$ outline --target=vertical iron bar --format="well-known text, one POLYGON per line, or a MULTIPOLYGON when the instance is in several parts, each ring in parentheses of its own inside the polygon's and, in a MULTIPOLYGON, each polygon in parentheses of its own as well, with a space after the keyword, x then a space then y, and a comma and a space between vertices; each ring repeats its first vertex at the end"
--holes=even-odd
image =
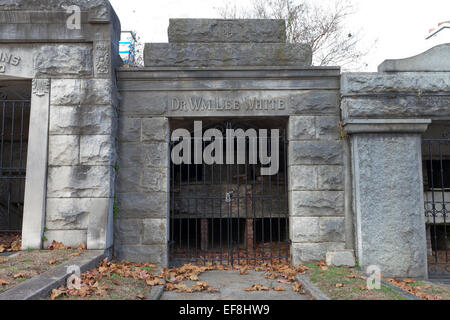
POLYGON ((438 260, 437 243, 436 221, 436 211, 435 200, 434 189, 434 185, 433 158, 432 147, 432 143, 430 140, 429 147, 430 164, 431 180, 432 201, 433 226, 434 230, 435 255, 435 261, 437 264, 438 260))
POLYGON ((286 256, 286 261, 288 264, 289 260, 290 240, 290 239, 287 235, 289 235, 289 211, 288 200, 289 202, 288 193, 288 183, 287 166, 288 162, 287 157, 288 142, 286 135, 286 129, 283 129, 284 150, 283 155, 284 155, 283 160, 283 162, 285 166, 284 174, 285 200, 284 206, 285 214, 285 229, 287 239, 286 241, 287 245, 286 256))

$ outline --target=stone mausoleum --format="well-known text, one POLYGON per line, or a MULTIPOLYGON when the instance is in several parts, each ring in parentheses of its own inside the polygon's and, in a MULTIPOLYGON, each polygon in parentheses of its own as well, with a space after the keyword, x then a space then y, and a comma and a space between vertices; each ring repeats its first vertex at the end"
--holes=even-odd
POLYGON ((171 265, 188 262, 230 263, 284 260, 297 264, 326 259, 351 265, 356 258, 362 269, 375 264, 385 276, 425 278, 450 274, 447 206, 450 195, 450 44, 443 44, 417 56, 401 60, 386 60, 376 73, 342 73, 339 67, 312 67, 312 51, 307 45, 287 43, 284 20, 170 19, 168 43, 147 43, 144 52, 144 67, 125 66, 119 56, 120 21, 107 0, 0 0, 0 93, 1 137, 0 160, 0 232, 21 232, 23 249, 47 248, 54 240, 69 246, 86 245, 88 249, 107 250, 119 259, 171 265), (218 157, 222 152, 226 161, 205 162, 197 157, 198 152, 218 157), (172 154, 179 154, 185 161, 181 163, 172 160, 172 154), (263 174, 276 161, 276 173, 263 174), (239 157, 239 145, 248 151, 239 157), (190 146, 180 152, 182 142, 190 146), (238 139, 230 133, 245 135, 238 139))

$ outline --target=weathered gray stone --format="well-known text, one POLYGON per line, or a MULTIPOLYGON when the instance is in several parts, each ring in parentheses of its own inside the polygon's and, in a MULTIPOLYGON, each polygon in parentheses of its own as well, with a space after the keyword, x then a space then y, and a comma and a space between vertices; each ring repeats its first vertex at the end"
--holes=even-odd
POLYGON ((117 189, 119 193, 139 193, 144 191, 149 192, 168 192, 168 168, 162 168, 144 167, 142 168, 123 168, 119 170, 118 179, 117 189))
POLYGON ((144 168, 142 171, 142 176, 139 184, 142 189, 146 191, 157 192, 167 192, 169 183, 168 178, 168 168, 144 168))
POLYGON ((120 168, 118 172, 117 179, 116 192, 121 193, 139 193, 143 192, 139 186, 139 182, 141 179, 142 169, 135 167, 131 167, 129 168, 120 168))
POLYGON ((130 118, 122 116, 121 116, 119 120, 118 140, 121 142, 140 142, 141 138, 141 119, 137 118, 130 118))
POLYGON ((87 230, 49 230, 44 233, 45 239, 42 247, 47 248, 52 244, 53 241, 61 242, 66 246, 71 246, 69 247, 76 248, 80 244, 87 244, 87 230))
POLYGON ((352 136, 353 166, 356 225, 357 253, 360 265, 364 268, 370 265, 376 265, 380 267, 383 275, 389 277, 426 277, 426 250, 425 219, 423 209, 423 192, 421 146, 421 134, 386 134, 358 134, 352 136))
POLYGON ((162 192, 144 192, 140 193, 117 193, 117 203, 119 210, 118 216, 123 219, 146 218, 167 218, 168 202, 168 193, 162 192))
POLYGON ((317 185, 317 190, 334 190, 338 191, 340 190, 344 190, 344 166, 318 166, 317 169, 318 180, 317 185))
POLYGON ((342 146, 341 141, 291 141, 289 144, 289 165, 302 165, 337 164, 342 164, 342 146))
POLYGON ((50 97, 49 93, 50 85, 49 80, 45 79, 34 79, 32 85, 36 89, 32 91, 32 98, 30 114, 27 153, 27 161, 26 165, 27 171, 25 185, 23 216, 22 239, 22 249, 41 249, 42 245, 42 234, 45 224, 46 181, 47 179, 48 154, 48 134, 50 97))
POLYGON ((98 199, 85 199, 63 198, 47 199, 46 214, 46 227, 49 229, 58 230, 87 229, 89 216, 92 212, 92 201, 96 201, 98 199))
POLYGON ((60 76, 64 75, 75 76, 87 76, 92 75, 93 70, 92 67, 92 47, 85 44, 71 44, 69 45, 43 45, 34 59, 34 67, 36 71, 36 76, 60 76))
POLYGON ((315 123, 316 127, 317 139, 328 140, 338 140, 339 138, 339 123, 340 121, 338 116, 324 116, 322 117, 316 117, 315 123))
POLYGON ((315 117, 311 116, 290 116, 289 119, 289 140, 312 140, 316 138, 316 132, 315 117))
POLYGON ((298 94, 294 96, 291 100, 291 114, 300 115, 319 115, 332 114, 336 115, 339 113, 339 109, 340 99, 339 92, 334 90, 325 91, 321 90, 314 90, 312 91, 305 91, 298 94))
POLYGON ((115 176, 113 167, 103 166, 75 166, 71 167, 66 166, 62 167, 50 167, 48 170, 47 193, 47 198, 59 198, 64 197, 69 198, 73 197, 88 198, 108 198, 113 195, 114 177, 115 176))
POLYGON ((160 244, 165 245, 167 242, 167 219, 144 219, 143 222, 143 233, 142 244, 147 245, 151 245, 160 244))
POLYGON ((319 227, 319 217, 291 217, 289 226, 290 228, 290 240, 294 243, 307 243, 320 242, 319 227))
POLYGON ((85 107, 61 107, 51 107, 50 114, 50 134, 59 135, 76 135, 80 134, 87 135, 113 135, 116 129, 117 123, 116 115, 111 106, 85 107))
POLYGON ((141 142, 151 142, 158 141, 169 142, 169 124, 167 118, 147 118, 142 120, 142 131, 141 142))
POLYGON ((167 94, 152 95, 152 99, 149 99, 149 92, 129 91, 121 91, 122 102, 120 106, 120 111, 122 115, 143 116, 154 116, 165 115, 168 111, 168 101, 167 94))
MULTIPOLYGON (((104 199, 100 199, 91 202, 91 212, 89 216, 87 238, 87 243, 88 249, 93 250, 98 250, 112 247, 113 243, 113 209, 114 199, 112 197, 104 199)), ((111 182, 107 182, 104 184, 109 184, 111 182)), ((114 181, 111 183, 114 184, 114 181)), ((111 187, 113 188, 113 184, 111 187)))
POLYGON ((109 165, 114 166, 116 162, 115 142, 112 136, 108 135, 94 135, 90 136, 80 136, 80 165, 109 165))
POLYGON ((137 245, 141 244, 142 224, 142 219, 116 219, 114 224, 115 226, 115 238, 114 240, 116 245, 137 245))
MULTIPOLYGON (((35 1, 33 0, 2 0, 0 3, 0 9, 6 11, 27 10, 50 11, 60 10, 65 11, 72 3, 66 1, 58 0, 35 1)), ((78 0, 77 5, 83 10, 96 10, 100 13, 102 11, 106 18, 105 14, 110 6, 109 2, 105 0, 78 0)))
POLYGON ((53 166, 75 165, 79 164, 79 153, 80 147, 79 136, 69 135, 50 135, 49 138, 48 165, 53 166))
POLYGON ((112 83, 110 79, 90 79, 86 80, 81 80, 81 105, 115 105, 114 97, 115 93, 113 90, 112 83))
POLYGON ((169 159, 168 154, 168 146, 167 142, 157 142, 153 143, 141 143, 143 144, 121 143, 119 146, 119 155, 120 153, 119 162, 121 168, 136 167, 168 167, 168 163, 169 159))
POLYGON ((168 31, 169 42, 227 42, 252 42, 279 43, 286 42, 286 33, 285 20, 265 19, 235 19, 231 20, 211 19, 170 19, 168 31))
POLYGON ((450 73, 444 72, 403 72, 399 73, 343 73, 341 79, 341 94, 345 96, 390 93, 403 93, 407 92, 419 96, 423 93, 434 92, 434 93, 445 92, 450 89, 450 73))
POLYGON ((354 250, 337 250, 335 251, 331 251, 326 253, 326 263, 328 266, 345 267, 355 267, 355 261, 354 250))
POLYGON ((146 43, 144 51, 144 63, 146 67, 155 66, 187 66, 191 67, 196 66, 300 66, 307 67, 311 66, 312 60, 312 53, 311 49, 308 45, 302 44, 270 43, 162 43, 146 43))
POLYGON ((337 242, 324 242, 322 243, 292 243, 291 248, 292 264, 296 265, 319 261, 325 259, 327 251, 338 250, 343 250, 345 246, 345 243, 337 242))
POLYGON ((51 83, 51 106, 64 106, 79 105, 81 102, 81 79, 53 79, 51 83))
POLYGON ((437 72, 450 71, 450 43, 445 43, 434 47, 425 52, 415 56, 404 59, 386 60, 378 67, 378 72, 408 72, 435 71, 437 72))
POLYGON ((290 222, 290 230, 291 240, 296 243, 332 242, 344 242, 344 217, 291 217, 290 222))
POLYGON ((319 236, 321 241, 328 242, 345 242, 345 234, 344 217, 320 217, 319 220, 319 236))
POLYGON ((293 216, 308 216, 312 217, 325 216, 343 216, 344 212, 344 192, 336 191, 290 191, 290 208, 291 206, 290 215, 293 216))
POLYGON ((289 166, 289 175, 290 179, 289 190, 302 191, 306 191, 317 190, 317 167, 313 166, 289 166))
POLYGON ((115 257, 120 260, 124 260, 132 262, 149 262, 155 264, 159 264, 165 266, 167 265, 167 253, 165 245, 119 245, 114 248, 115 253, 115 257))
POLYGON ((344 119, 355 118, 380 118, 385 119, 408 118, 417 118, 426 117, 436 119, 440 117, 446 117, 450 116, 450 97, 438 95, 430 96, 414 96, 381 97, 383 96, 374 97, 343 99, 341 108, 344 119))

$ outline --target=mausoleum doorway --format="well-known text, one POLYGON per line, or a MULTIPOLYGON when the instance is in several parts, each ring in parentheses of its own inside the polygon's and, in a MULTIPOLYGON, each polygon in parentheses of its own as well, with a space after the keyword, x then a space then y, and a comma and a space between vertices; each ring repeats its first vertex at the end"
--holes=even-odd
POLYGON ((276 260, 289 261, 289 220, 288 197, 287 154, 288 142, 286 136, 287 118, 257 119, 224 119, 204 118, 202 119, 172 119, 170 123, 171 131, 170 184, 169 261, 171 265, 194 262, 215 262, 221 264, 272 262, 276 260), (180 129, 191 136, 174 141, 180 129), (189 149, 180 150, 184 139, 189 140, 189 149), (266 172, 260 169, 271 166, 274 172, 266 172), (174 159, 178 154, 185 157, 183 162, 174 159), (207 155, 212 155, 214 159, 207 159, 207 155), (202 156, 195 154, 199 149, 202 156), (209 138, 211 133, 215 134, 214 138, 209 138), (243 146, 246 154, 242 155, 243 146), (263 138, 267 132, 267 139, 263 138))
POLYGON ((20 238, 22 230, 25 187, 28 142, 28 138, 30 117, 31 81, 5 80, 0 80, 0 242, 3 242, 4 248, 8 246, 12 240, 16 240, 20 238))
POLYGON ((448 122, 444 121, 434 121, 425 133, 422 147, 423 165, 425 212, 425 218, 427 237, 427 249, 429 277, 446 277, 450 278, 450 225, 449 221, 450 201, 450 126, 448 122))

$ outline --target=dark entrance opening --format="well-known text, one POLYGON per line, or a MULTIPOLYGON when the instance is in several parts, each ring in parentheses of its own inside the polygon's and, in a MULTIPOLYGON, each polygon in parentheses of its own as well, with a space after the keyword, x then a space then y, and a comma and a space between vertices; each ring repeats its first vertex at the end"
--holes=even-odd
MULTIPOLYGON (((237 264, 242 263, 255 264, 260 262, 289 261, 289 233, 288 204, 286 119, 277 119, 265 122, 260 120, 231 121, 213 120, 203 121, 203 134, 209 129, 218 129, 223 135, 223 164, 218 163, 208 164, 202 159, 201 164, 195 164, 195 160, 188 164, 175 164, 171 160, 170 169, 171 180, 170 189, 170 230, 169 245, 171 266, 187 263, 200 263, 237 264), (227 130, 239 130, 257 133, 257 161, 251 159, 248 150, 256 150, 251 148, 250 137, 244 137, 246 154, 238 165, 238 139, 233 137, 234 157, 233 164, 227 163, 227 130), (261 148, 267 147, 267 156, 276 156, 276 152, 272 152, 273 145, 270 134, 272 129, 278 129, 279 135, 277 139, 278 149, 279 170, 273 175, 262 175, 261 167, 268 167, 259 161, 261 148), (269 144, 264 144, 260 138, 260 129, 267 129, 269 144)), ((194 119, 186 121, 180 120, 171 122, 172 131, 178 128, 184 128, 190 131, 191 158, 194 159, 194 134, 192 130, 194 119)), ((201 149, 203 154, 212 141, 202 141, 201 149)), ((171 142, 171 151, 180 142, 171 142)))
POLYGON ((450 226, 448 213, 450 212, 450 139, 446 137, 439 139, 424 139, 422 147, 423 161, 425 210, 427 237, 428 268, 430 278, 450 278, 450 226))
POLYGON ((30 113, 30 102, 31 84, 27 81, 0 81, 0 190, 0 243, 1 251, 9 251, 11 244, 20 239, 22 227, 25 186, 28 140, 28 136, 30 113))

